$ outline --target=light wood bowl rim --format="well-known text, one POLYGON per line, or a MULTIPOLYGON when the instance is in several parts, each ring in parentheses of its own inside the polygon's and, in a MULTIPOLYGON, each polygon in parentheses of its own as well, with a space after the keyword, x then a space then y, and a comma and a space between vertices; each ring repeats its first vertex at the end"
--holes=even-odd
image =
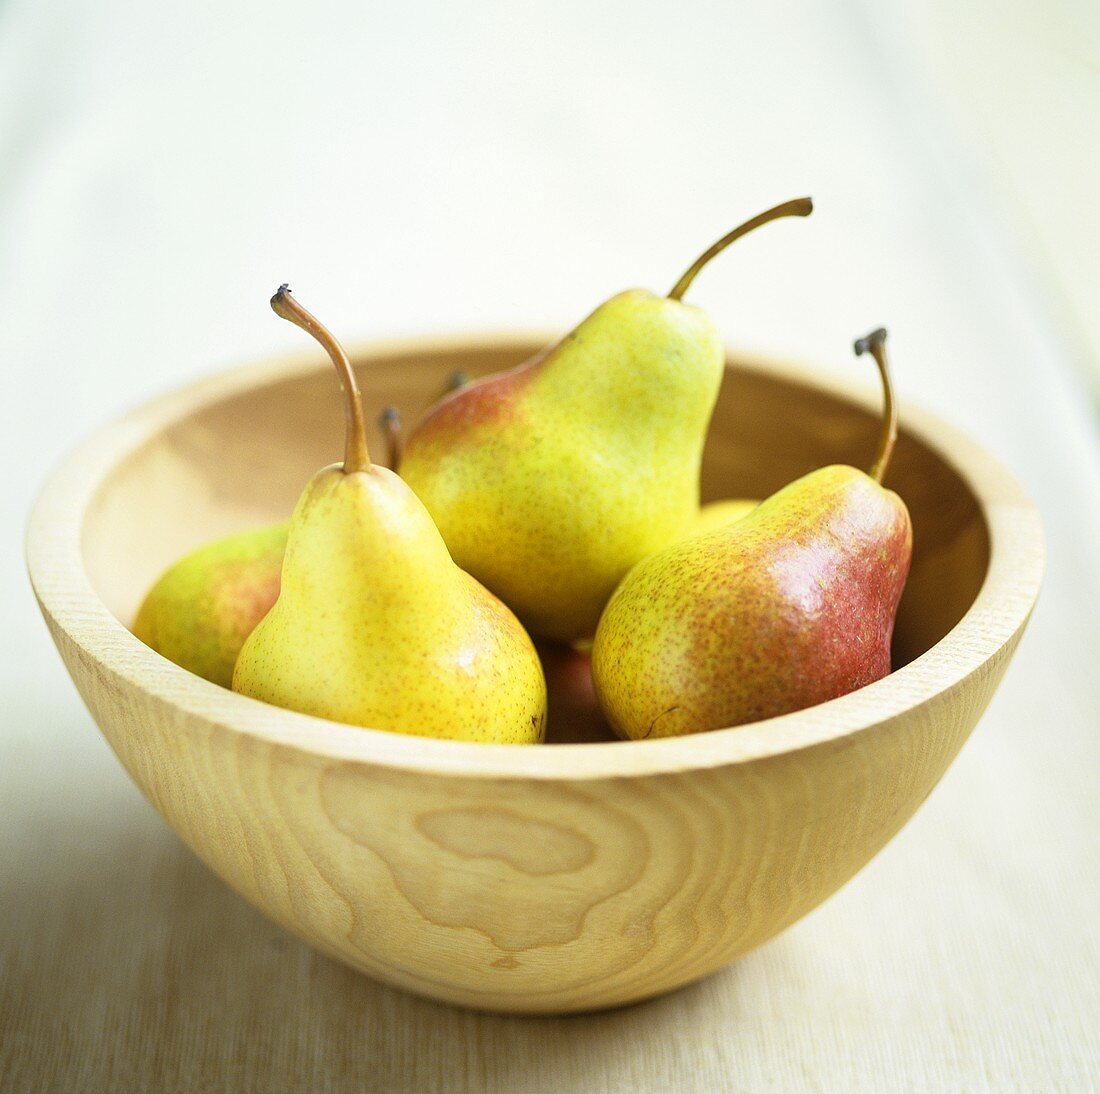
MULTIPOLYGON (((81 536, 86 510, 101 483, 119 461, 170 423, 205 406, 254 387, 326 368, 316 355, 299 353, 215 373, 145 404, 104 427, 70 453, 47 479, 31 511, 26 540, 27 567, 42 609, 94 662, 139 690, 158 697, 208 725, 338 760, 448 776, 564 780, 647 776, 748 762, 836 741, 912 711, 982 669, 1025 625, 1037 598, 1044 568, 1044 540, 1038 512, 1014 476, 967 435, 927 412, 907 404, 901 406, 901 426, 951 465, 974 493, 989 530, 990 564, 977 598, 953 629, 925 653, 880 681, 819 706, 753 724, 683 738, 544 746, 485 744, 429 739, 348 726, 278 708, 218 687, 174 665, 144 645, 117 620, 93 589, 81 557, 81 536)), ((397 354, 516 350, 517 359, 557 337, 544 332, 512 331, 373 341, 352 347, 356 363, 397 354)), ((869 384, 731 349, 729 357, 740 368, 773 375, 872 410, 878 408, 880 392, 869 384)))

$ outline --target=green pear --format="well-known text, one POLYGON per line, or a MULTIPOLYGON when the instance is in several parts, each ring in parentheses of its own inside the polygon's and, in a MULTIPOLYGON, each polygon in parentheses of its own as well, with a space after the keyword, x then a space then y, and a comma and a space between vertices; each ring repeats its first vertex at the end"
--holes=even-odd
POLYGON ((769 220, 811 212, 809 198, 773 208, 734 230, 700 256, 666 297, 642 289, 622 292, 599 307, 558 344, 518 367, 471 383, 440 401, 410 435, 401 464, 402 475, 432 514, 456 562, 503 599, 535 633, 563 642, 590 637, 615 586, 637 561, 682 537, 694 525, 699 509, 699 470, 705 435, 724 370, 725 353, 717 329, 703 311, 680 300, 702 266, 735 239, 769 220))
POLYGON ((885 392, 884 424, 879 449, 869 475, 843 464, 821 468, 784 487, 736 523, 658 552, 636 566, 617 589, 601 619, 594 641, 592 668, 597 695, 606 716, 620 736, 635 739, 681 735, 742 724, 795 711, 842 695, 889 674, 894 619, 910 565, 913 532, 904 501, 881 485, 896 438, 897 420, 884 346, 885 330, 856 342, 857 353, 870 349, 879 365, 885 392))
POLYGON ((238 532, 198 548, 168 568, 146 595, 131 628, 139 639, 172 662, 216 684, 229 688, 236 659, 246 638, 277 599, 288 526, 285 522, 265 528, 238 532))
POLYGON ((695 536, 710 532, 734 523, 753 511, 759 503, 759 499, 747 499, 742 498, 719 500, 702 506, 688 535, 695 536))
POLYGON ((426 509, 395 472, 370 463, 358 391, 350 362, 333 336, 282 287, 272 300, 274 311, 314 336, 329 353, 343 381, 348 418, 344 464, 324 468, 307 484, 291 519, 278 600, 242 646, 233 677, 233 690, 283 707, 345 723, 423 736, 526 744, 542 740, 546 714, 546 687, 537 654, 525 630, 506 606, 456 565, 426 509))

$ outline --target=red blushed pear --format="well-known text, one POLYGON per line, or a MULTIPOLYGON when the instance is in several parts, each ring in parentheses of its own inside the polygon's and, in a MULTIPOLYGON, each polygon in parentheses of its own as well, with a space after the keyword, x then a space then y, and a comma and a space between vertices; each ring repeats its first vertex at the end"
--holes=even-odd
POLYGON ((878 330, 855 343, 856 353, 871 352, 878 365, 885 393, 884 419, 878 451, 869 474, 843 464, 821 468, 787 485, 731 526, 675 545, 644 560, 631 571, 610 600, 595 635, 592 666, 596 692, 605 715, 619 735, 634 739, 676 736, 747 723, 799 710, 851 692, 888 674, 894 619, 910 566, 912 534, 909 514, 900 496, 881 486, 897 436, 897 417, 885 349, 886 331, 878 330))
POLYGON ((602 713, 595 694, 591 673, 591 658, 588 650, 571 647, 558 643, 547 641, 536 643, 548 687, 549 720, 546 739, 549 744, 572 743, 591 743, 613 741, 615 737, 602 713))
POLYGON ((275 602, 279 592, 281 570, 287 535, 287 523, 241 531, 195 549, 165 571, 148 593, 134 620, 133 633, 150 647, 174 663, 214 683, 229 688, 236 659, 246 638, 275 602))
POLYGON ((328 352, 343 382, 347 423, 344 463, 321 469, 307 485, 291 518, 278 600, 244 643, 233 674, 233 690, 276 705, 339 722, 415 735, 476 741, 531 743, 543 739, 547 691, 537 653, 522 626, 505 605, 454 564, 427 510, 394 471, 371 463, 355 374, 339 342, 282 286, 270 303, 277 314, 310 333, 328 352))
POLYGON ((813 204, 805 197, 773 208, 731 231, 696 260, 666 297, 638 289, 622 293, 603 304, 562 341, 516 369, 484 378, 450 395, 430 411, 409 437, 400 472, 431 513, 456 562, 503 599, 535 633, 566 643, 592 636, 602 610, 616 585, 635 563, 692 530, 699 512, 699 470, 705 435, 724 370, 725 354, 717 329, 704 312, 681 301, 701 267, 732 242, 762 224, 786 216, 808 216, 813 204))

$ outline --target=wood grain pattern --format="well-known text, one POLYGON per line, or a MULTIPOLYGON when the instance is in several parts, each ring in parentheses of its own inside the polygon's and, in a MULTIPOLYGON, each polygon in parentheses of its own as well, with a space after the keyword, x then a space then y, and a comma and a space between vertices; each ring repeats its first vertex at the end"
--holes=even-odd
MULTIPOLYGON (((494 1010, 558 1013, 603 1007, 652 996, 705 975, 794 922, 850 878, 908 819, 949 765, 993 693, 1035 602, 1042 568, 1042 543, 1036 513, 1009 475, 957 432, 908 407, 890 484, 910 503, 917 535, 913 571, 899 621, 894 675, 848 697, 765 723, 683 740, 574 744, 534 749, 426 741, 336 725, 265 706, 192 677, 144 648, 124 627, 154 574, 182 551, 218 533, 285 514, 310 472, 339 453, 339 402, 332 376, 309 357, 228 373, 161 400, 107 429, 74 454, 49 483, 33 514, 27 550, 36 593, 69 672, 121 762, 166 820, 215 872, 277 922, 358 970, 433 998, 494 1010)), ((874 388, 820 382, 786 366, 736 360, 723 388, 705 463, 704 496, 761 495, 826 461, 865 462, 874 446, 874 388)), ((395 402, 412 418, 450 370, 488 371, 522 359, 541 339, 504 338, 373 347, 355 355, 363 388, 379 404, 395 402)), ((591 729, 562 724, 559 740, 591 737, 591 729)), ((563 694, 562 712, 580 709, 563 694)))

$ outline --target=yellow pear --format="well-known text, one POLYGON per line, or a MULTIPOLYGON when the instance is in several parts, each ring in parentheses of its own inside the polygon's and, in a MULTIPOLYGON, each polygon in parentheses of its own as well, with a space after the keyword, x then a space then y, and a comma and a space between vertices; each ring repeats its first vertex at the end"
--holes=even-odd
POLYGON ((732 524, 751 513, 759 503, 758 499, 742 499, 726 499, 709 503, 700 508, 695 522, 688 535, 693 536, 701 535, 732 524))
POLYGON ((705 436, 724 370, 725 353, 717 329, 705 313, 681 299, 701 267, 734 240, 758 226, 783 216, 807 216, 813 207, 809 199, 798 199, 767 211, 730 232, 697 259, 665 297, 642 289, 625 291, 605 302, 559 343, 519 367, 478 380, 445 397, 412 431, 400 470, 434 518, 456 562, 503 599, 534 632, 565 643, 591 637, 612 590, 636 562, 688 534, 699 511, 699 470, 705 436))
POLYGON ((539 660, 527 633, 506 606, 456 565, 426 509, 396 473, 370 462, 358 391, 350 362, 335 338, 282 287, 271 301, 276 313, 312 334, 329 353, 343 381, 348 415, 344 464, 324 468, 309 482, 291 518, 279 598, 242 647, 233 676, 233 690, 283 707, 345 723, 423 736, 468 740, 525 743, 542 740, 546 714, 546 688, 539 660))
MULTIPOLYGON (((147 594, 132 626, 133 633, 157 652, 178 665, 224 687, 230 687, 235 663, 244 642, 278 597, 289 523, 285 521, 271 526, 237 532, 193 550, 166 570, 147 594)), ((395 468, 400 451, 400 414, 392 405, 382 412, 378 422, 387 443, 390 468, 395 468)))

